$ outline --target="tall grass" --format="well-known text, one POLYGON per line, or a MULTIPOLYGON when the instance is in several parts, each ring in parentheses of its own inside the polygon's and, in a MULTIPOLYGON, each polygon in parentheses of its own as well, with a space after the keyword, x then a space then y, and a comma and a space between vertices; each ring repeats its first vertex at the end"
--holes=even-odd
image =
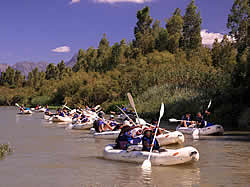
POLYGON ((2 159, 5 155, 10 153, 13 152, 13 151, 9 144, 0 144, 0 159, 2 159))

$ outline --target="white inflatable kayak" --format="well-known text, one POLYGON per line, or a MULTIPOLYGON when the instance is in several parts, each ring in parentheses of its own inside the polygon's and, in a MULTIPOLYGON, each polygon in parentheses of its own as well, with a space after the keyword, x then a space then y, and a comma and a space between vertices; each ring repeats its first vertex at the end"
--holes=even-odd
POLYGON ((44 108, 34 109, 36 108, 31 108, 32 111, 37 112, 45 112, 46 110, 46 108, 42 107, 44 108))
POLYGON ((94 132, 94 134, 93 134, 95 138, 102 139, 112 139, 113 140, 117 138, 120 132, 121 131, 105 131, 107 132, 102 132, 100 133, 94 132))
POLYGON ((32 111, 30 110, 26 110, 18 112, 18 114, 24 115, 27 114, 32 114, 32 111))
POLYGON ((184 136, 181 132, 175 131, 173 132, 167 132, 167 133, 156 136, 156 138, 160 146, 165 146, 171 144, 180 144, 184 143, 184 136))
POLYGON ((191 135, 195 129, 198 129, 199 131, 199 136, 217 135, 223 135, 224 133, 224 128, 220 125, 213 125, 211 126, 210 126, 202 128, 198 128, 182 127, 179 126, 175 129, 178 131, 183 133, 184 134, 189 134, 191 135))
POLYGON ((68 129, 83 130, 88 130, 93 127, 93 121, 88 121, 90 122, 83 123, 79 123, 69 124, 70 125, 66 128, 68 129))
MULTIPOLYGON (((182 144, 184 141, 184 136, 181 132, 175 131, 173 132, 168 132, 164 134, 159 135, 156 137, 160 146, 165 146, 171 144, 182 144)), ((98 133, 95 132, 94 128, 91 128, 90 131, 90 133, 93 133, 95 138, 107 139, 111 139, 115 140, 118 136, 120 132, 121 131, 109 131, 98 133)))
POLYGON ((58 115, 56 115, 52 117, 52 121, 55 122, 72 122, 72 117, 67 116, 63 117, 58 115))
MULTIPOLYGON (((164 152, 156 153, 153 152, 151 156, 151 160, 152 165, 162 165, 164 166, 181 164, 196 161, 200 160, 199 159, 199 153, 195 148, 191 147, 183 147, 185 148, 177 149, 164 149, 164 152)), ((104 149, 104 158, 110 160, 120 161, 127 162, 138 163, 142 164, 144 160, 148 159, 149 152, 141 151, 132 151, 128 152, 127 150, 114 149, 114 145, 107 145, 104 149)))

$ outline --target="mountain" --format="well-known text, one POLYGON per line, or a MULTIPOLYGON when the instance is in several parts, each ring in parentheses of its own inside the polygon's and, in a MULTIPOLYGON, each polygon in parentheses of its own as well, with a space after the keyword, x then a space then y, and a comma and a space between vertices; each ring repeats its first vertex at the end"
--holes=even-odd
MULTIPOLYGON (((39 71, 46 71, 46 68, 49 63, 45 62, 34 62, 24 61, 22 62, 17 62, 17 63, 13 65, 5 64, 0 64, 0 73, 5 71, 9 65, 10 66, 16 70, 22 71, 20 72, 27 77, 29 72, 30 72, 37 67, 39 71)), ((72 68, 75 64, 77 61, 78 54, 75 54, 69 61, 65 62, 65 65, 68 67, 72 68)))
MULTIPOLYGON (((23 62, 18 62, 15 64, 10 66, 16 70, 22 71, 20 72, 27 77, 29 72, 30 72, 37 67, 39 71, 46 71, 46 68, 49 63, 45 62, 36 62, 38 63, 25 61, 23 62)), ((0 72, 2 72, 6 70, 9 65, 7 64, 0 64, 0 72)))
POLYGON ((66 66, 71 68, 76 64, 77 60, 78 54, 76 54, 67 62, 65 62, 65 64, 66 66))

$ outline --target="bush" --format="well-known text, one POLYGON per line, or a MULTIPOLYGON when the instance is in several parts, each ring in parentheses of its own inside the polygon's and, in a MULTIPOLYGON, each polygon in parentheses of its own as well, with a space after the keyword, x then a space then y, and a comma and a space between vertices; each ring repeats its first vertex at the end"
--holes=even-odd
POLYGON ((7 103, 6 102, 6 98, 4 96, 0 96, 0 105, 6 105, 7 103))
POLYGON ((36 104, 43 105, 50 104, 51 102, 51 98, 48 96, 36 96, 32 98, 31 101, 31 105, 38 105, 36 104))
POLYGON ((112 101, 114 102, 106 103, 105 103, 102 105, 105 110, 106 113, 110 113, 112 111, 118 113, 121 111, 117 108, 117 106, 122 107, 120 106, 124 104, 125 105, 128 103, 125 101, 112 101))

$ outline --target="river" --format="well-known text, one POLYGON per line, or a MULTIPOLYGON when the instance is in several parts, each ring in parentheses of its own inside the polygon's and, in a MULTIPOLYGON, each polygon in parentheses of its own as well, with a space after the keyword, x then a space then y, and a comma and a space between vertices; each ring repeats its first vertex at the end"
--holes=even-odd
POLYGON ((35 113, 26 116, 16 115, 16 109, 12 107, 0 107, 0 143, 5 143, 9 142, 14 149, 13 153, 0 160, 0 186, 3 187, 70 187, 93 186, 178 186, 250 186, 250 138, 249 134, 242 132, 237 133, 227 132, 225 136, 217 137, 203 137, 199 140, 193 140, 187 137, 183 146, 170 146, 173 148, 190 145, 198 149, 200 156, 200 160, 193 164, 189 164, 166 167, 153 166, 151 172, 144 172, 138 164, 128 163, 122 163, 103 159, 103 149, 106 144, 113 143, 109 140, 96 140, 86 131, 65 130, 64 126, 56 124, 50 123, 42 119, 43 113, 35 113))

